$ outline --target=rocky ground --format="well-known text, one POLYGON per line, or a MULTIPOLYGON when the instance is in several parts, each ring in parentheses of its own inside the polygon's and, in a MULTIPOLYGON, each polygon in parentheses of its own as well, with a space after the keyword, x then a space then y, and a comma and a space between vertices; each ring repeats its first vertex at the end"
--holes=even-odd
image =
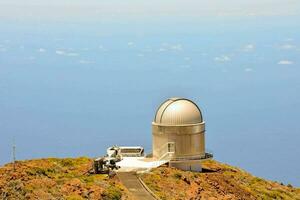
POLYGON ((202 199, 216 200, 223 199, 246 199, 244 200, 264 199, 268 200, 277 199, 295 200, 300 199, 300 189, 290 185, 286 186, 279 183, 265 180, 254 176, 240 169, 214 161, 210 161, 203 162, 204 172, 200 173, 190 172, 186 172, 172 168, 162 167, 155 169, 150 173, 141 175, 144 181, 153 192, 163 200, 174 200, 187 199, 191 200, 202 199))
MULTIPOLYGON (((101 199, 108 200, 133 199, 132 195, 121 183, 117 176, 110 178, 106 175, 97 175, 85 173, 91 168, 92 160, 88 158, 69 158, 63 159, 50 158, 36 160, 18 161, 14 171, 12 163, 0 167, 0 199, 10 199, 14 200, 19 199, 60 200, 101 199)), ((143 180, 146 184, 157 196, 163 200, 176 200, 185 199, 189 200, 204 199, 269 199, 287 199, 300 200, 300 189, 290 185, 286 186, 279 183, 265 180, 254 176, 240 169, 214 161, 208 161, 203 164, 205 170, 201 173, 191 172, 187 172, 165 166, 157 168, 148 173, 140 175, 143 180)))

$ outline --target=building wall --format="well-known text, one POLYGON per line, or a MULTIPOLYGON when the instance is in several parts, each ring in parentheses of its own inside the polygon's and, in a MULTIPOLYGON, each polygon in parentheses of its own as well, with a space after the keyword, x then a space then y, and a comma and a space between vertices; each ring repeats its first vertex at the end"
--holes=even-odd
POLYGON ((169 142, 175 142, 175 157, 181 157, 203 155, 205 154, 205 122, 195 124, 182 126, 164 126, 154 123, 152 125, 153 147, 153 157, 158 159, 163 155, 161 150, 164 145, 169 142))

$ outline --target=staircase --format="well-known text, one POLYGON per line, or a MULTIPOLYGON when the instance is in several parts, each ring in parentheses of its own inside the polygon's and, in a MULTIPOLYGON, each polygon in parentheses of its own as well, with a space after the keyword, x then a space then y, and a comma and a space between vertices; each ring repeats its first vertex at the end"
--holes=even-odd
POLYGON ((173 157, 175 153, 175 142, 169 142, 165 143, 158 151, 160 156, 157 161, 153 162, 153 166, 151 167, 158 167, 169 162, 170 162, 170 161, 173 157))

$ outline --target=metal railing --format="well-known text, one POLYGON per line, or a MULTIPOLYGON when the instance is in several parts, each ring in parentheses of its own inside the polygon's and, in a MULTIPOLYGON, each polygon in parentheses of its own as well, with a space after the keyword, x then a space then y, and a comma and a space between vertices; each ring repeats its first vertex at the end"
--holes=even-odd
POLYGON ((180 157, 172 157, 171 161, 172 159, 172 161, 176 161, 191 160, 201 160, 213 158, 213 154, 211 153, 206 152, 205 154, 201 155, 186 156, 180 157))
POLYGON ((168 142, 164 144, 158 151, 158 155, 161 155, 159 159, 157 160, 170 160, 173 156, 175 153, 175 142, 168 142))
POLYGON ((175 142, 168 142, 166 143, 160 147, 161 148, 157 151, 158 153, 158 155, 162 155, 168 152, 176 153, 175 152, 175 142))
POLYGON ((209 159, 213 157, 213 155, 212 151, 206 149, 205 153, 203 154, 188 156, 176 156, 175 153, 176 151, 175 146, 175 142, 166 142, 158 151, 158 155, 161 155, 158 160, 171 160, 175 161, 190 160, 198 160, 209 159))
POLYGON ((170 160, 174 157, 174 153, 171 152, 167 152, 161 156, 158 160, 170 160))

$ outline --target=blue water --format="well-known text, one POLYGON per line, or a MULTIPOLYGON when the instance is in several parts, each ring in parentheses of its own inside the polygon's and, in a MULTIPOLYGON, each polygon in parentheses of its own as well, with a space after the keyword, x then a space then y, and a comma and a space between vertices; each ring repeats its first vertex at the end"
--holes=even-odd
POLYGON ((109 145, 142 145, 149 151, 151 147, 151 125, 157 106, 168 97, 179 96, 192 99, 202 108, 207 127, 206 144, 214 153, 216 159, 242 168, 258 176, 299 186, 300 174, 299 144, 300 140, 300 31, 299 16, 287 17, 249 17, 241 19, 220 18, 196 20, 169 19, 141 21, 95 22, 90 23, 78 22, 55 23, 51 22, 32 22, 0 21, 0 164, 10 162, 12 146, 14 139, 17 147, 17 159, 28 159, 45 157, 101 156, 109 145))

